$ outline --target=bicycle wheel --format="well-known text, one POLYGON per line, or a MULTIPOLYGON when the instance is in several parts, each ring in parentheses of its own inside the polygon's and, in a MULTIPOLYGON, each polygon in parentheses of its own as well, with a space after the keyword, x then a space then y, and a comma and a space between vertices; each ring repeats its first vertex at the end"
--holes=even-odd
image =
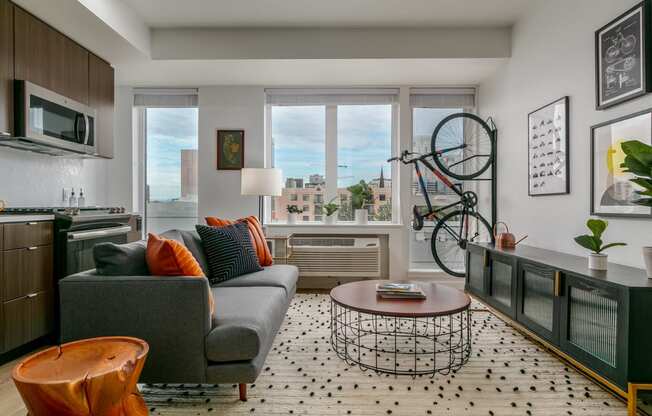
POLYGON ((434 228, 431 239, 431 249, 434 259, 444 272, 457 277, 464 277, 466 273, 466 268, 465 264, 466 256, 466 246, 467 242, 474 242, 479 243, 492 241, 492 234, 490 225, 481 215, 476 212, 468 212, 468 223, 460 231, 460 223, 463 219, 462 211, 458 210, 450 213, 441 218, 437 223, 434 228))
POLYGON ((487 123, 474 114, 468 113, 458 113, 447 116, 436 126, 431 139, 431 149, 435 163, 445 174, 459 180, 465 180, 472 179, 480 175, 489 168, 493 160, 494 152, 494 137, 493 132, 487 123), (454 149, 459 146, 463 148, 454 149))

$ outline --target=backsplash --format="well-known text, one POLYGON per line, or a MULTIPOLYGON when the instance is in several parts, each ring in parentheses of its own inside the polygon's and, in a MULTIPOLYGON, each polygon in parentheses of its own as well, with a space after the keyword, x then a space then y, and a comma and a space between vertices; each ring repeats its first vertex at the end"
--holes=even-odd
POLYGON ((108 161, 101 159, 77 159, 52 157, 28 152, 1 148, 0 153, 0 199, 6 201, 8 207, 27 206, 57 206, 61 205, 62 188, 74 188, 77 194, 82 187, 86 198, 86 205, 106 205, 108 202, 106 198, 108 161))

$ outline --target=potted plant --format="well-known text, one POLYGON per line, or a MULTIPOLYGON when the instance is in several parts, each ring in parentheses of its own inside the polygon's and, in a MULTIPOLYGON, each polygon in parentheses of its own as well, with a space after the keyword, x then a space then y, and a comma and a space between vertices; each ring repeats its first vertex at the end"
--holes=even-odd
POLYGON ((373 202, 373 193, 371 189, 365 181, 361 180, 358 184, 350 186, 346 189, 351 193, 351 204, 355 214, 355 220, 357 224, 367 224, 368 220, 368 210, 365 208, 373 202))
MULTIPOLYGON (((646 144, 636 140, 623 142, 621 146, 626 156, 621 166, 627 172, 632 174, 636 177, 629 180, 644 189, 635 192, 641 197, 634 203, 652 208, 652 146, 646 144)), ((643 255, 648 277, 652 279, 652 246, 643 247, 643 255)))
POLYGON ((304 211, 300 209, 299 209, 297 205, 288 205, 287 207, 288 217, 287 224, 296 224, 298 219, 299 214, 300 214, 304 211))
POLYGON ((581 246, 592 251, 589 255, 589 261, 588 268, 596 270, 607 270, 608 262, 607 254, 604 254, 603 251, 609 248, 617 246, 626 246, 626 243, 611 243, 603 245, 602 235, 606 229, 608 224, 606 221, 599 219, 589 219, 586 224, 589 229, 592 233, 592 235, 581 235, 574 238, 575 242, 581 246))
POLYGON ((333 202, 337 198, 334 198, 322 207, 325 212, 324 223, 330 225, 336 224, 337 216, 336 214, 339 209, 339 205, 333 202))

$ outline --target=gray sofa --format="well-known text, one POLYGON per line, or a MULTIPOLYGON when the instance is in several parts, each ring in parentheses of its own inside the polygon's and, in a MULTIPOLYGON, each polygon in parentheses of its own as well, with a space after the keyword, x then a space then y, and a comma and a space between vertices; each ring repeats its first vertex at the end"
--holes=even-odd
MULTIPOLYGON (((125 245, 120 253, 96 246, 96 263, 104 264, 101 275, 96 269, 69 276, 60 281, 61 343, 91 337, 118 335, 138 337, 148 342, 150 350, 140 381, 149 383, 240 383, 240 399, 246 401, 246 383, 253 383, 258 376, 296 290, 298 271, 293 265, 273 265, 261 271, 238 277, 211 287, 207 278, 163 277, 148 275, 139 271, 146 270, 144 241, 125 245), (210 315, 208 289, 212 291, 215 303, 215 315, 210 315), (141 275, 119 275, 123 269, 125 274, 137 273, 141 275)), ((162 235, 186 244, 207 274, 208 268, 198 235, 193 231, 172 230, 162 235)))

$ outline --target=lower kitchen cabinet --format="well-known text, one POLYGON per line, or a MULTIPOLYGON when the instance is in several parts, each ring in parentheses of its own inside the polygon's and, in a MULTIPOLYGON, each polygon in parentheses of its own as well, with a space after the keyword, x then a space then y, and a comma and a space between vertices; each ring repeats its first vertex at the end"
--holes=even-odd
POLYGON ((625 397, 631 385, 652 384, 652 361, 649 357, 649 347, 652 343, 652 332, 648 329, 652 318, 652 279, 648 279, 645 270, 610 263, 607 271, 588 270, 586 258, 532 247, 519 245, 516 249, 508 250, 499 249, 490 244, 470 244, 467 251, 467 266, 466 286, 468 291, 478 299, 515 321, 521 327, 560 354, 570 358, 577 367, 609 388, 625 397))
POLYGON ((46 292, 39 292, 3 303, 4 337, 4 351, 9 351, 49 334, 54 330, 54 301, 52 291, 46 292))

